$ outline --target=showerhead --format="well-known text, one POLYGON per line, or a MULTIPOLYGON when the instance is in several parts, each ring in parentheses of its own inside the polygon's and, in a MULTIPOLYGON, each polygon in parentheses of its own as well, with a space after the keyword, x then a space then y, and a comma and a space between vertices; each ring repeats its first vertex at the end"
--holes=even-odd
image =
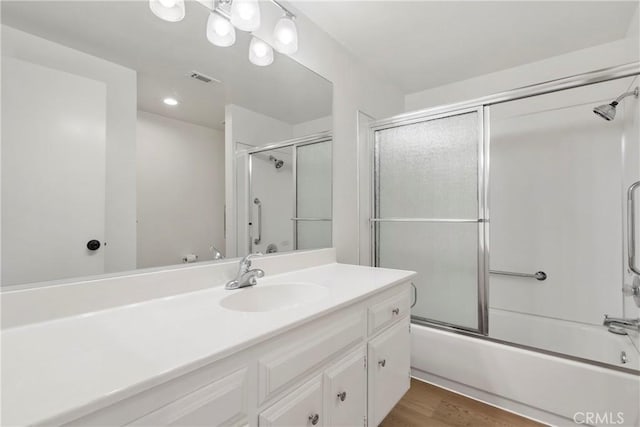
POLYGON ((598 106, 593 109, 593 112, 597 115, 608 121, 612 121, 615 117, 616 113, 616 108, 620 101, 626 97, 630 96, 634 96, 638 98, 640 91, 640 87, 636 87, 633 91, 626 92, 617 98, 609 104, 605 104, 598 106))
POLYGON ((279 159, 278 159, 272 155, 268 158, 275 163, 275 167, 276 169, 280 169, 284 164, 284 161, 279 159))
POLYGON ((611 121, 615 118, 617 101, 610 104, 604 104, 594 108, 593 111, 595 114, 603 118, 608 121, 611 121))

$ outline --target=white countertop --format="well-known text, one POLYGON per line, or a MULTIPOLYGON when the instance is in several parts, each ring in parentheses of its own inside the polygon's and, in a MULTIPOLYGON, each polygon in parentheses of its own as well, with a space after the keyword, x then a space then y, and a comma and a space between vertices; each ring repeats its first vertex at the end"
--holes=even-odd
POLYGON ((328 288, 327 296, 299 307, 267 312, 242 312, 227 310, 219 305, 220 298, 246 290, 228 291, 218 287, 10 329, 2 331, 2 421, 4 425, 38 424, 49 421, 68 421, 222 358, 318 317, 367 297, 410 278, 416 273, 334 263, 258 279, 258 286, 279 283, 314 283, 328 288))

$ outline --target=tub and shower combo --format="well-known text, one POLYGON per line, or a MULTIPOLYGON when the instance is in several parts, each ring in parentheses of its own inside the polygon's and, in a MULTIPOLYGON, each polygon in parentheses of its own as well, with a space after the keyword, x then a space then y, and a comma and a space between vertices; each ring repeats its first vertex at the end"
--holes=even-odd
POLYGON ((372 122, 369 127, 371 175, 371 264, 417 271, 415 304, 412 309, 413 376, 552 424, 640 425, 640 346, 637 320, 640 315, 640 202, 640 101, 638 94, 640 65, 635 63, 522 88, 488 97, 372 122))

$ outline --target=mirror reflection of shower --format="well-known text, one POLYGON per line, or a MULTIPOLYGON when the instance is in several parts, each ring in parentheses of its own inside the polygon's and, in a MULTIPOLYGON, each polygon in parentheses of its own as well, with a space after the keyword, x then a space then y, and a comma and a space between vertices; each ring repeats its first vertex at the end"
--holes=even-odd
POLYGON ((239 244, 246 244, 246 252, 260 251, 264 253, 285 252, 293 250, 331 247, 331 136, 326 132, 283 141, 247 150, 248 159, 245 181, 240 181, 240 188, 247 188, 246 198, 240 199, 239 207, 245 210, 243 215, 247 224, 238 240, 239 244), (256 198, 261 204, 255 203, 256 198))
POLYGON ((626 92, 621 95, 609 104, 604 104, 596 107, 592 110, 595 114, 608 121, 612 121, 615 117, 616 113, 616 108, 620 101, 625 98, 629 96, 634 96, 638 99, 640 92, 640 87, 636 87, 633 91, 626 92))
POLYGON ((269 158, 269 160, 274 162, 275 163, 275 167, 276 169, 280 169, 284 164, 284 161, 275 157, 276 156, 270 155, 269 158))

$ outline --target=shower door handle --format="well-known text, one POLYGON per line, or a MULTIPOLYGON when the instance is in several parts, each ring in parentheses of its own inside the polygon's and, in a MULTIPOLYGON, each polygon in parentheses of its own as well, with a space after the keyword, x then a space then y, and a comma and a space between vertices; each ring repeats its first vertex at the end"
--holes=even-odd
POLYGON ((640 275, 640 267, 635 264, 635 251, 636 247, 635 236, 636 232, 635 227, 635 209, 636 199, 635 197, 636 191, 640 186, 640 181, 637 181, 628 188, 627 195, 627 238, 628 268, 634 273, 640 275))
POLYGON ((261 242, 262 228, 262 208, 261 201, 257 198, 254 199, 254 204, 257 205, 258 213, 258 237, 254 239, 254 244, 258 244, 261 242))

